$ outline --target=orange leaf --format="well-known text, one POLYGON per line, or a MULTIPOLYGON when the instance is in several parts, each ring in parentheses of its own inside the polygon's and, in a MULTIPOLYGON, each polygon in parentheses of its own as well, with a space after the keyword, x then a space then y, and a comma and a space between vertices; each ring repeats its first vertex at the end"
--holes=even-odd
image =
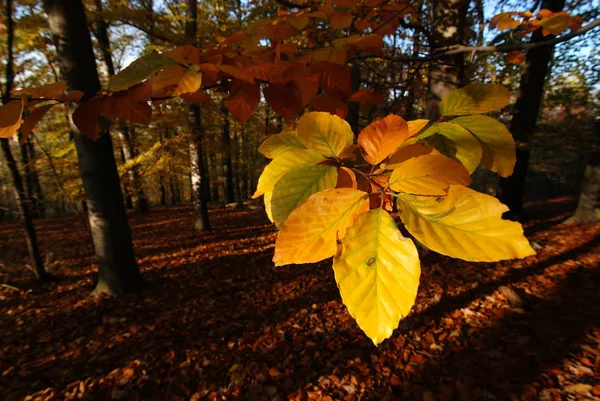
POLYGON ((507 54, 506 58, 507 62, 511 63, 512 64, 519 65, 523 63, 525 58, 525 55, 523 51, 512 51, 507 54))
POLYGON ((20 94, 28 95, 35 98, 56 99, 62 95, 67 88, 67 84, 64 82, 57 82, 35 88, 30 88, 12 92, 15 95, 22 95, 20 94))
POLYGON ((344 29, 349 28, 351 24, 353 19, 352 15, 342 12, 335 12, 331 17, 330 19, 330 23, 331 29, 344 29))
POLYGON ((347 167, 339 167, 338 170, 338 174, 337 183, 335 188, 348 188, 357 189, 357 181, 355 173, 347 167))
POLYGON ((42 106, 33 109, 31 112, 25 119, 21 127, 21 138, 20 142, 24 143, 34 127, 44 116, 55 104, 50 104, 42 106))
POLYGON ((375 121, 363 129, 358 136, 358 144, 362 150, 363 156, 367 162, 374 165, 378 164, 394 152, 409 136, 409 132, 408 125, 405 120, 396 115, 391 114, 383 119, 375 121))
POLYGON ((364 104, 370 104, 374 105, 383 103, 385 100, 385 95, 379 92, 376 92, 374 88, 369 88, 365 89, 362 89, 352 94, 349 100, 359 103, 364 104))
POLYGON ((240 82, 239 90, 225 100, 225 105, 235 118, 242 122, 247 121, 252 116, 260 101, 260 88, 256 85, 241 81, 240 82))
POLYGON ((267 86, 263 91, 265 99, 275 112, 290 122, 303 108, 302 99, 302 94, 296 83, 291 82, 286 84, 278 84, 272 83, 267 86))
POLYGON ((326 94, 318 96, 313 99, 312 104, 313 108, 318 111, 324 111, 338 116, 343 119, 346 118, 348 112, 348 108, 346 103, 338 98, 326 94))
POLYGON ((95 97, 80 104, 73 113, 72 118, 73 122, 81 133, 89 137, 93 140, 97 140, 99 138, 100 130, 97 121, 99 115, 99 111, 102 103, 102 99, 95 97))
POLYGON ((513 16, 520 15, 522 14, 518 12, 505 12, 495 15, 490 21, 490 26, 496 26, 498 30, 502 30, 513 29, 519 26, 520 22, 514 19, 513 16))
POLYGON ((254 74, 249 71, 245 69, 242 69, 232 65, 219 65, 218 68, 223 72, 233 77, 250 84, 255 84, 254 78, 254 74))
POLYGON ((441 154, 431 146, 425 143, 414 143, 416 144, 406 145, 399 149, 395 153, 391 155, 386 167, 386 169, 391 168, 395 168, 393 165, 400 163, 412 158, 419 156, 433 154, 441 154))
POLYGON ((195 47, 191 45, 186 45, 162 53, 177 62, 184 65, 199 64, 199 50, 195 47))
POLYGON ((318 76, 314 75, 304 78, 297 78, 295 81, 301 93, 302 102, 302 106, 305 106, 310 103, 314 99, 318 92, 319 88, 319 83, 318 76))
POLYGON ((280 24, 278 25, 269 25, 265 26, 258 31, 257 36, 260 38, 267 38, 275 42, 280 42, 293 36, 298 32, 293 26, 285 24, 280 24))
POLYGON ((383 57, 383 53, 382 49, 384 44, 383 36, 378 34, 370 34, 365 36, 355 35, 349 37, 347 42, 349 46, 353 47, 361 51, 374 54, 378 56, 383 57))
POLYGON ((152 114, 152 107, 145 101, 138 101, 132 100, 127 94, 105 97, 100 103, 99 114, 114 120, 120 119, 134 123, 144 124, 146 125, 150 123, 152 114))
POLYGON ((325 92, 330 95, 339 97, 340 94, 345 97, 350 95, 351 89, 351 77, 349 71, 341 65, 328 62, 316 62, 312 64, 313 71, 319 73, 319 81, 321 86, 325 92))
POLYGON ((5 138, 12 139, 17 130, 20 128, 21 124, 22 115, 25 103, 25 98, 23 95, 20 100, 11 101, 0 107, 0 138, 5 138))

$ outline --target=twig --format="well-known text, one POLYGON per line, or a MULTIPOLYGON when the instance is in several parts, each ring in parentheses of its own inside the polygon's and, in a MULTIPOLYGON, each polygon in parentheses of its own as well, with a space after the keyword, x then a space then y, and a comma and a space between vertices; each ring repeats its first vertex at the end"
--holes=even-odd
POLYGON ((6 288, 20 293, 22 292, 22 290, 18 288, 7 284, 1 283, 0 282, 0 287, 6 288))

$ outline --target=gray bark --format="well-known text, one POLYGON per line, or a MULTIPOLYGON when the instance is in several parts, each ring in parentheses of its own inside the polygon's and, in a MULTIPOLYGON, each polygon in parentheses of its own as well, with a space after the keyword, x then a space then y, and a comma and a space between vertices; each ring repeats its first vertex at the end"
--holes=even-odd
MULTIPOLYGON (((191 134, 191 138, 189 146, 192 192, 193 190, 194 223, 193 227, 196 232, 210 230, 210 223, 208 213, 207 203, 210 189, 207 169, 203 160, 204 153, 202 141, 203 139, 203 127, 202 127, 200 106, 196 104, 190 104, 188 107, 188 118, 191 134)), ((186 16, 185 33, 188 44, 197 46, 197 0, 186 0, 186 16)))
MULTIPOLYGON (((103 132, 98 140, 94 141, 80 132, 73 126, 73 136, 79 161, 79 167, 83 182, 88 215, 99 273, 94 293, 108 293, 119 294, 139 290, 144 286, 134 254, 131 234, 125 209, 113 148, 112 138, 108 132, 103 132)), ((83 102, 97 93, 101 89, 82 0, 45 0, 44 5, 57 50, 57 55, 61 71, 71 89, 84 91, 83 102)))
MULTIPOLYGON (((509 207, 510 211, 506 213, 506 217, 515 220, 525 221, 526 217, 523 208, 523 200, 525 188, 525 184, 530 156, 529 139, 535 129, 543 96, 545 80, 554 51, 554 46, 543 46, 528 50, 526 55, 525 68, 521 77, 519 93, 513 113, 510 129, 517 143, 516 162, 513 174, 507 178, 501 178, 499 182, 500 201, 509 207)), ((541 8, 556 12, 562 10, 565 0, 542 0, 541 8)), ((543 36, 540 29, 532 34, 532 42, 544 41, 553 38, 543 36)))
MULTIPOLYGON (((433 10, 432 32, 431 39, 432 51, 438 48, 460 44, 464 41, 465 23, 469 0, 441 0, 432 2, 433 10)), ((429 95, 426 110, 426 118, 436 120, 441 117, 440 100, 449 93, 465 83, 464 68, 464 55, 454 55, 432 62, 429 69, 429 95)))

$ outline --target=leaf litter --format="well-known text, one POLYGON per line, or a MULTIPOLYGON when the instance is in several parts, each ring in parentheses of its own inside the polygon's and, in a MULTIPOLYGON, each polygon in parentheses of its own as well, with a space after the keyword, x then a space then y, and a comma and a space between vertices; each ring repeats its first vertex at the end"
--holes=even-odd
POLYGON ((55 284, 36 284, 24 266, 26 248, 16 224, 0 225, 0 325, 0 399, 7 400, 348 400, 575 400, 600 398, 600 225, 569 226, 560 224, 574 204, 571 198, 558 198, 549 202, 528 204, 533 218, 525 227, 529 239, 539 247, 537 255, 524 260, 474 264, 423 251, 422 276, 416 304, 390 339, 375 347, 358 327, 341 302, 329 260, 317 264, 274 267, 272 260, 276 232, 262 211, 211 210, 215 231, 194 236, 190 231, 191 207, 154 208, 148 215, 130 214, 138 262, 151 287, 139 293, 118 297, 89 297, 95 271, 92 249, 87 234, 75 218, 45 219, 37 221, 38 233, 50 270, 61 278, 55 284))

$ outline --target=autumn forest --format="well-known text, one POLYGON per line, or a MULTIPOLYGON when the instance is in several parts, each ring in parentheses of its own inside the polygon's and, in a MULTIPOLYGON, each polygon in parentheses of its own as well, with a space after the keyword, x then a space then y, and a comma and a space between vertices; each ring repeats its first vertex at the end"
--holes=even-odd
POLYGON ((596 0, 134 0, 0 0, 0 400, 445 400, 600 400, 600 2, 596 0))

